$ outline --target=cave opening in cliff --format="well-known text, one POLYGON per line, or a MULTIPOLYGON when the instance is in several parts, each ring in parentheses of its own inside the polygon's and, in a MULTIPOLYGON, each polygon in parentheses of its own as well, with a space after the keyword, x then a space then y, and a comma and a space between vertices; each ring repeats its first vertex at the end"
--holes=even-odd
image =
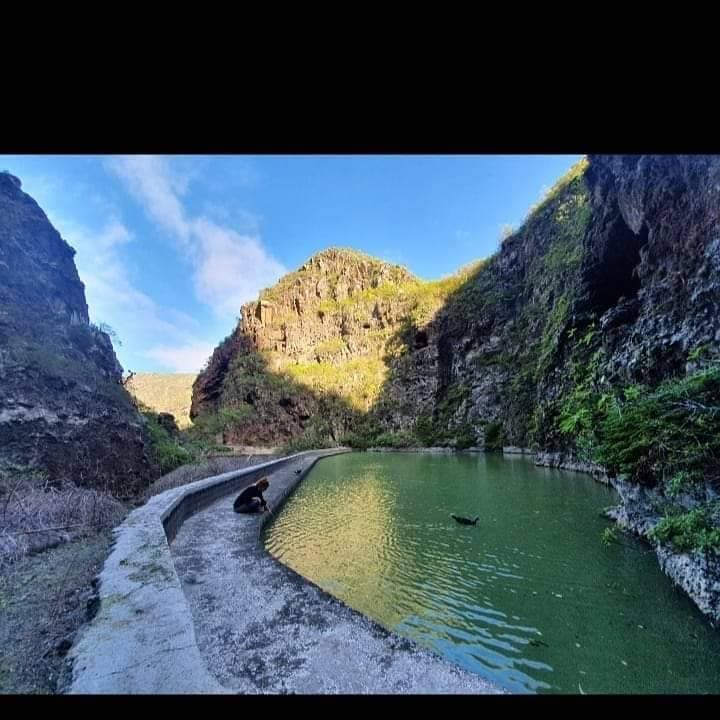
POLYGON ((641 251, 648 241, 648 225, 643 225, 638 233, 633 232, 618 212, 617 218, 608 229, 603 253, 598 264, 594 292, 596 309, 599 315, 622 301, 632 300, 637 297, 641 284, 638 271, 641 260, 641 251))

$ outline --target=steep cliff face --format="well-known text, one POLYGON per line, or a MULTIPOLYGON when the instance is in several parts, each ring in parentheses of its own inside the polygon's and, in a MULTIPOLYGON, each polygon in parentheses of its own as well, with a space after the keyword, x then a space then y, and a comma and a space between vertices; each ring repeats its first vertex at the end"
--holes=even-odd
POLYGON ((104 487, 124 496, 148 483, 151 463, 146 455, 143 424, 121 383, 121 369, 107 335, 90 325, 83 287, 73 261, 74 251, 59 235, 35 201, 22 191, 20 180, 6 173, 0 174, 0 462, 5 468, 20 467, 46 471, 50 481, 70 480, 81 486, 104 487))
MULTIPOLYGON (((389 379, 389 358, 402 352, 397 340, 416 316, 423 323, 440 307, 447 294, 465 275, 435 283, 424 283, 400 266, 389 264, 351 250, 329 249, 314 256, 297 271, 284 277, 274 288, 264 291, 257 301, 243 306, 238 329, 217 348, 206 369, 195 382, 191 416, 226 411, 225 441, 252 444, 282 442, 305 435, 309 441, 338 440, 343 434, 364 423, 389 379)), ((434 345, 427 336, 418 335, 413 341, 432 352, 434 345)))
POLYGON ((591 157, 587 169, 578 166, 564 181, 469 285, 447 303, 438 320, 443 348, 438 373, 441 392, 462 387, 467 400, 457 412, 475 424, 496 420, 503 443, 575 455, 587 454, 593 415, 583 414, 583 399, 640 382, 654 386, 664 378, 684 374, 689 360, 701 347, 706 361, 718 356, 720 341, 719 211, 720 159, 691 157, 591 157))

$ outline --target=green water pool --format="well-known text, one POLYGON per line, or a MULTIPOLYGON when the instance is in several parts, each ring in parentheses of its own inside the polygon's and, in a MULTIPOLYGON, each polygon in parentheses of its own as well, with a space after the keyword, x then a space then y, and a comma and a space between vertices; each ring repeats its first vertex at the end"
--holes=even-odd
POLYGON ((582 474, 536 467, 527 458, 486 454, 440 455, 405 453, 350 453, 320 460, 265 531, 265 545, 271 554, 342 601, 385 626, 424 645, 464 667, 519 693, 720 693, 720 634, 661 571, 651 547, 624 533, 609 547, 600 540, 604 529, 613 526, 600 512, 619 501, 614 491, 582 474), (477 526, 459 526, 449 514, 480 516, 477 526))

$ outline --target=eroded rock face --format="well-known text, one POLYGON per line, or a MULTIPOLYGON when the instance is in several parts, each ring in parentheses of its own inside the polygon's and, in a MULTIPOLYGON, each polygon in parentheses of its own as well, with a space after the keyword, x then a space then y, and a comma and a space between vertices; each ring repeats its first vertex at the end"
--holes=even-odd
POLYGON ((363 304, 362 294, 382 286, 395 286, 415 280, 414 276, 402 267, 382 262, 361 254, 339 249, 330 249, 315 255, 296 272, 286 277, 272 289, 263 292, 258 302, 245 305, 241 310, 242 327, 257 350, 276 352, 300 362, 326 361, 337 365, 349 357, 367 354, 375 347, 371 331, 394 325, 401 318, 396 297, 390 303, 370 296, 363 304), (345 301, 353 299, 358 301, 344 305, 345 301))
MULTIPOLYGON (((623 528, 643 538, 653 546, 662 570, 670 577, 674 584, 686 592, 715 626, 720 625, 720 564, 713 555, 697 551, 679 552, 654 540, 650 534, 662 517, 662 508, 667 500, 658 489, 643 487, 619 478, 612 478, 611 483, 621 496, 622 504, 608 511, 607 515, 623 528)), ((700 486, 691 494, 678 499, 684 507, 691 508, 718 498, 717 492, 710 487, 700 486)))
POLYGON ((720 354, 720 157, 642 156, 622 157, 590 156, 588 168, 530 216, 522 228, 505 241, 498 255, 470 282, 466 295, 477 294, 471 303, 450 299, 439 315, 434 336, 440 338, 437 404, 447 397, 447 389, 463 387, 469 400, 459 413, 478 428, 491 421, 501 421, 505 444, 559 453, 572 462, 573 442, 557 432, 557 408, 579 382, 573 362, 584 367, 596 362, 604 390, 640 382, 652 385, 693 368, 687 359, 693 349, 704 347, 708 358, 720 354))
MULTIPOLYGON (((295 272, 286 276, 274 287, 263 292, 257 301, 242 306, 239 327, 216 349, 206 370, 195 380, 191 417, 224 409, 233 410, 240 408, 251 414, 240 423, 230 423, 225 433, 226 443, 274 445, 302 435, 310 429, 336 441, 371 409, 387 376, 385 357, 388 343, 405 320, 414 301, 410 295, 402 297, 403 287, 410 293, 421 283, 405 269, 350 250, 330 249, 316 255, 295 272)), ((418 338, 419 346, 426 347, 430 342, 427 336, 418 338)))
POLYGON ((615 327, 607 329, 606 338, 612 357, 611 371, 630 380, 655 381, 683 370, 690 349, 707 344, 718 348, 720 341, 720 157, 685 156, 598 157, 589 165, 587 180, 593 196, 594 222, 586 240, 591 260, 584 268, 584 279, 598 311, 621 316, 615 327), (608 228, 611 222, 622 228, 614 237, 608 228), (619 245, 622 240, 624 247, 607 249, 612 244, 619 245))
POLYGON ((122 371, 107 335, 90 325, 83 287, 73 261, 74 251, 59 235, 35 201, 22 191, 20 180, 6 173, 0 173, 0 463, 45 470, 52 481, 71 480, 79 485, 108 488, 123 496, 147 484, 150 474, 150 461, 146 454, 143 423, 121 382, 122 371))

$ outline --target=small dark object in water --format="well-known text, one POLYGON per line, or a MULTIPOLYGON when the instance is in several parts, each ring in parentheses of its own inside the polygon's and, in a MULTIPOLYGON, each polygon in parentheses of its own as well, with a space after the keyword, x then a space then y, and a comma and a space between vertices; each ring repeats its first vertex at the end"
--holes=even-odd
POLYGON ((456 515, 451 513, 451 517, 461 524, 468 525, 476 525, 479 518, 478 516, 471 520, 471 519, 456 515))
POLYGON ((295 472, 296 476, 297 475, 301 474, 302 470, 300 469, 296 469, 295 472))
POLYGON ((544 646, 545 647, 549 647, 546 643, 540 640, 535 639, 531 639, 529 642, 530 645, 536 647, 544 646))

